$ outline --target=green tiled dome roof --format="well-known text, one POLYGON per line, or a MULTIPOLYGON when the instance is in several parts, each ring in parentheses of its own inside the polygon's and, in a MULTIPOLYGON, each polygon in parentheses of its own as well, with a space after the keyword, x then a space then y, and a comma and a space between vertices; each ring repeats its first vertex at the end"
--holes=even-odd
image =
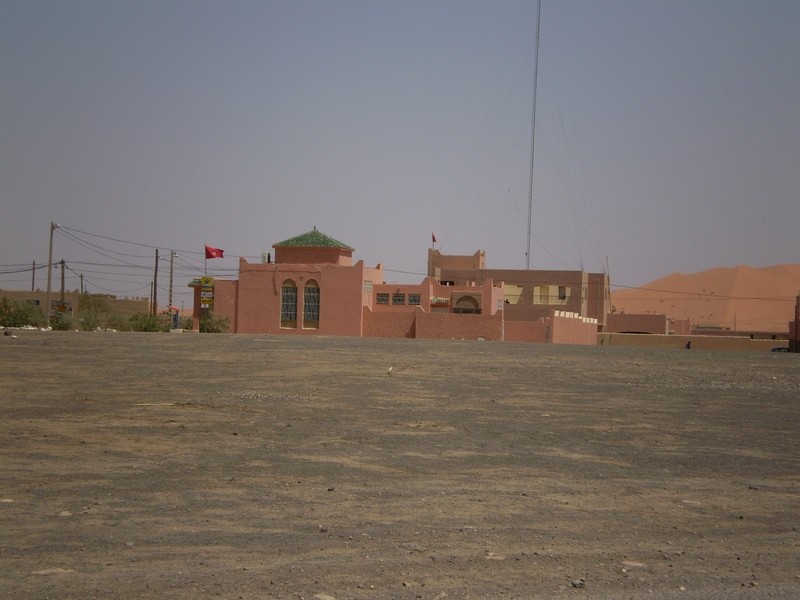
POLYGON ((321 232, 315 228, 311 231, 307 232, 275 244, 274 247, 321 247, 345 249, 353 252, 352 248, 321 232))

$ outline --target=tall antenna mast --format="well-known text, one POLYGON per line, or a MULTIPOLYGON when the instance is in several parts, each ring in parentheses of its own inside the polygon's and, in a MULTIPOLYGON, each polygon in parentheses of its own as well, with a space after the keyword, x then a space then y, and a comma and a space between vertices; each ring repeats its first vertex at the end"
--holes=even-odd
POLYGON ((540 29, 541 5, 541 0, 539 0, 537 8, 535 47, 535 55, 533 77, 532 110, 531 127, 531 140, 530 163, 529 184, 528 207, 527 247, 526 256, 526 270, 530 270, 532 228, 533 189, 534 169, 534 159, 535 141, 536 115, 538 72, 539 39, 540 29))

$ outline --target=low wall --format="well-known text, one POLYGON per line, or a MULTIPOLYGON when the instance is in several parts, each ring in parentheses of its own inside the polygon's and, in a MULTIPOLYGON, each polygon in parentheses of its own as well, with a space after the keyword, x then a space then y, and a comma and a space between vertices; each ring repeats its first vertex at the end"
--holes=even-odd
POLYGON ((619 333, 628 332, 654 334, 668 334, 668 319, 666 315, 662 314, 642 314, 614 313, 608 315, 607 324, 607 331, 611 333, 619 333))
POLYGON ((363 337, 370 337, 401 338, 411 338, 415 337, 415 321, 416 313, 411 311, 405 312, 375 312, 366 307, 364 308, 363 329, 363 337))
POLYGON ((503 316, 502 312, 492 315, 483 314, 479 315, 443 313, 420 313, 416 315, 416 337, 422 339, 482 339, 492 341, 503 341, 503 316))
POLYGON ((550 317, 546 317, 533 321, 505 321, 505 341, 514 342, 567 344, 582 345, 597 345, 597 323, 595 319, 584 319, 572 313, 560 311, 553 311, 550 317))
POLYGON ((541 343, 545 343, 548 341, 549 325, 542 321, 510 321, 506 320, 504 324, 504 340, 510 342, 541 343))
POLYGON ((686 335, 662 335, 602 333, 598 336, 598 345, 608 346, 677 349, 685 349, 687 342, 691 342, 691 348, 701 350, 720 350, 735 351, 768 352, 777 347, 788 347, 788 342, 784 340, 776 340, 752 339, 745 337, 694 336, 686 335))
POLYGON ((551 343, 558 344, 597 345, 597 322, 593 319, 586 319, 574 316, 559 316, 557 313, 552 319, 552 330, 551 343))

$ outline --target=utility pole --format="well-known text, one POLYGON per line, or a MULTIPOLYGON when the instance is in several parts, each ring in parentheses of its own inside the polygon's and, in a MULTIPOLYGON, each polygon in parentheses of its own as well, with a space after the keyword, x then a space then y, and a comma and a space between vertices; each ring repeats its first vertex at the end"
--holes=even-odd
POLYGON ((60 301, 63 303, 65 300, 65 261, 63 258, 60 262, 61 268, 61 280, 60 301))
POLYGON ((535 146, 537 93, 538 83, 539 46, 541 11, 541 0, 538 3, 536 25, 535 52, 533 79, 531 129, 531 144, 530 161, 529 184, 528 207, 527 243, 526 260, 526 270, 530 270, 532 229, 533 197, 534 169, 534 156, 535 146))
POLYGON ((796 353, 800 353, 800 294, 796 297, 795 316, 794 314, 793 333, 792 340, 790 340, 790 351, 796 353))
POLYGON ((169 310, 170 328, 172 328, 173 322, 173 270, 174 264, 175 252, 173 249, 170 254, 170 263, 169 286, 168 298, 169 310))
POLYGON ((80 274, 80 292, 82 296, 84 293, 84 278, 83 274, 80 274))
POLYGON ((152 299, 153 297, 152 314, 157 316, 157 289, 158 269, 159 253, 157 248, 155 251, 155 264, 154 271, 153 290, 152 299))
POLYGON ((33 292, 35 289, 35 277, 36 265, 36 261, 33 261, 32 274, 32 278, 31 291, 33 292))
POLYGON ((46 292, 46 299, 44 311, 45 319, 45 326, 50 327, 51 303, 51 284, 52 264, 53 242, 53 232, 59 226, 55 223, 51 221, 50 228, 49 245, 46 292))

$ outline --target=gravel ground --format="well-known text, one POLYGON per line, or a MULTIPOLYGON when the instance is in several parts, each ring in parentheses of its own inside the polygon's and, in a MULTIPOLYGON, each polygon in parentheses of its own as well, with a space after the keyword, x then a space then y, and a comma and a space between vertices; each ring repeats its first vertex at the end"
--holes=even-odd
POLYGON ((544 598, 779 599, 800 597, 800 356, 787 354, 672 351, 473 342, 227 335, 95 333, 16 331, 0 338, 0 588, 8 598, 317 598, 544 598))

